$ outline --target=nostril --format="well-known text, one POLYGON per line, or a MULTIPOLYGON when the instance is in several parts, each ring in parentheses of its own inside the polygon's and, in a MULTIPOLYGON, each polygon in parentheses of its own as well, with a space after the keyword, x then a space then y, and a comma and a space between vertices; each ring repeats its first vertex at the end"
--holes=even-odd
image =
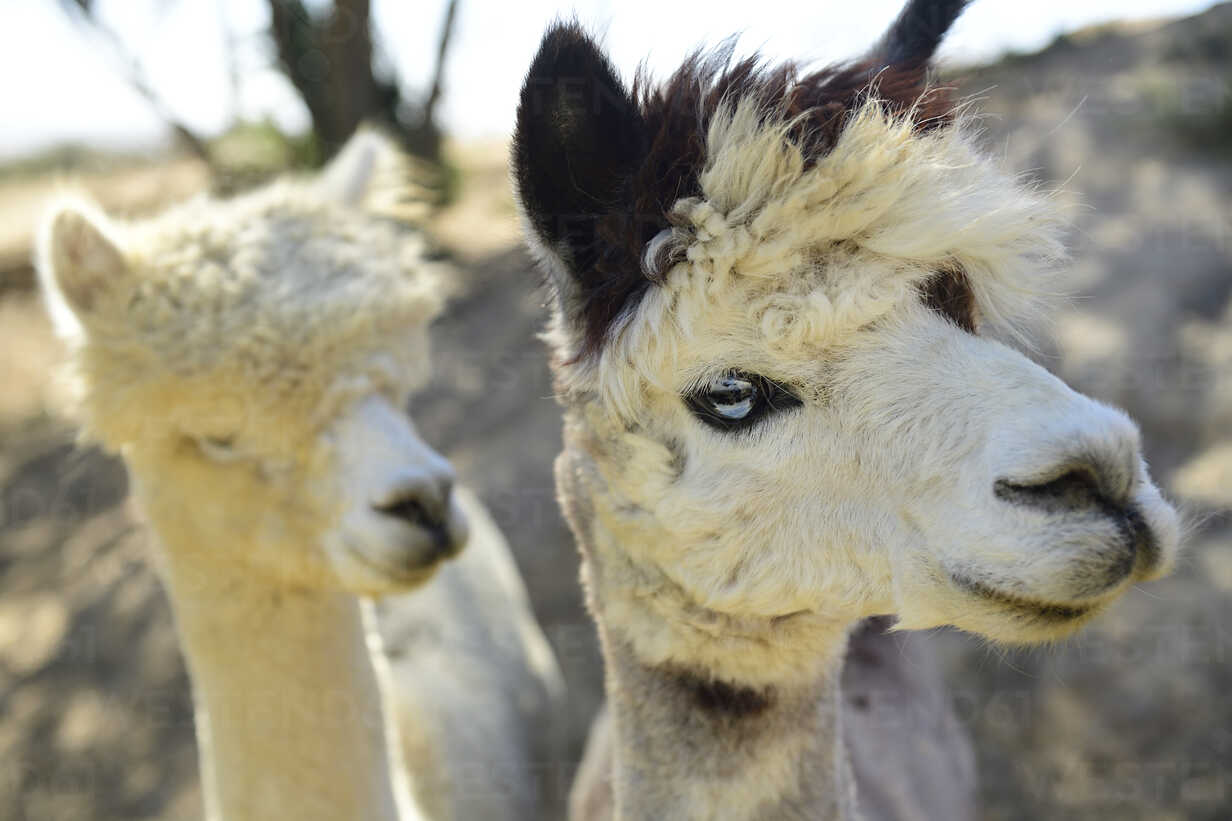
POLYGON ((429 501, 421 497, 404 497, 390 503, 381 505, 373 505, 373 510, 384 515, 395 518, 428 531, 439 541, 447 539, 446 516, 446 509, 444 505, 429 501))
POLYGON ((1004 479, 996 480, 993 491, 998 498, 1014 504, 1033 507, 1052 513, 1073 512, 1091 509, 1109 508, 1109 502, 1103 494, 1098 476, 1087 467, 1075 467, 1052 479, 1036 483, 1019 483, 1004 479))
POLYGON ((412 524, 428 526, 433 520, 418 499, 412 498, 403 498, 393 502, 382 505, 374 505, 373 509, 381 514, 402 520, 412 524))
POLYGON ((427 532, 441 549, 449 547, 453 540, 451 511, 451 500, 454 478, 451 471, 428 470, 417 470, 403 475, 386 487, 383 493, 370 502, 370 509, 376 513, 398 520, 427 532))

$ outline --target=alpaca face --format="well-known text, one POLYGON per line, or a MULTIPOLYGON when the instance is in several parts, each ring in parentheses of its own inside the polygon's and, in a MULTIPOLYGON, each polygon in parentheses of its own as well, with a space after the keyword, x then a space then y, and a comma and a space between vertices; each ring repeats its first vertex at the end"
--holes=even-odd
POLYGON ((70 371, 77 388, 84 432, 127 459, 141 505, 170 551, 177 544, 210 545, 208 557, 291 583, 372 592, 418 584, 465 540, 465 522, 450 500, 452 474, 447 463, 421 440, 401 408, 428 371, 427 324, 438 309, 442 282, 422 258, 418 238, 364 211, 362 197, 384 145, 362 136, 315 182, 277 184, 233 201, 191 203, 154 220, 117 226, 84 202, 63 203, 48 219, 41 242, 40 273, 49 309, 71 348, 70 371))
MULTIPOLYGON (((637 316, 625 327, 629 344, 641 331, 673 349, 652 379, 569 395, 580 432, 570 440, 599 466, 596 511, 610 530, 705 610, 771 620, 802 613, 869 615, 892 611, 906 628, 952 624, 1004 641, 1033 641, 1067 634, 1137 581, 1158 576, 1171 563, 1177 543, 1175 514, 1152 484, 1141 459, 1137 431, 1123 413, 1075 393, 1046 371, 1001 343, 969 333, 926 305, 913 287, 873 318, 851 319, 851 332, 841 339, 797 347, 765 333, 761 284, 736 300, 703 300, 687 335, 673 331, 668 316, 637 316)), ((788 296, 773 292, 780 311, 788 296)))
MULTIPOLYGON (((1060 256, 1053 205, 982 158, 959 121, 941 115, 893 66, 868 72, 854 68, 800 78, 743 64, 691 62, 661 90, 628 96, 597 47, 573 27, 549 32, 524 91, 514 152, 522 213, 558 297, 549 335, 566 413, 570 492, 586 494, 603 533, 582 538, 608 556, 603 573, 639 587, 636 607, 657 609, 676 625, 721 617, 772 642, 801 638, 788 624, 836 623, 878 613, 895 613, 906 628, 952 624, 1005 642, 1038 641, 1069 633, 1129 587, 1168 569, 1178 546, 1176 516, 1147 475, 1134 425, 1120 412, 1080 395, 1002 341, 1045 308, 1050 263, 1060 256)), ((710 630, 696 624, 690 639, 668 648, 648 630, 629 637, 647 658, 706 665, 710 630)))

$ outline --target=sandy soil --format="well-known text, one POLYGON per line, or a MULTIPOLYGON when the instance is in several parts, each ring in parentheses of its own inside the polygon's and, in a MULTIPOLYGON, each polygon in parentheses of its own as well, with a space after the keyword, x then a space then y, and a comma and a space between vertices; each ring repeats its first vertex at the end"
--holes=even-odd
MULTIPOLYGON (((1047 187, 1063 189, 1076 214, 1070 302, 1038 357, 1080 390, 1125 407, 1140 423, 1155 474, 1191 507, 1190 549, 1174 577, 1132 592, 1121 605, 1077 639, 1053 648, 1009 652, 949 631, 931 639, 944 661, 960 713, 977 739, 987 819, 1218 819, 1232 813, 1232 529, 1232 171, 1231 153, 1199 153, 1177 140, 1170 122, 1177 102, 1199 117, 1231 80, 1232 7, 1186 21, 1071 37, 1042 53, 963 73, 963 90, 980 93, 989 143, 1014 168, 1028 170, 1047 187), (1214 35, 1224 47, 1201 47, 1214 35)), ((59 351, 29 291, 14 286, 0 296, 0 663, 0 821, 200 818, 200 802, 186 678, 164 596, 144 560, 145 534, 129 513, 124 471, 116 460, 75 442, 50 371, 59 351)), ((463 154, 464 186, 460 203, 435 223, 439 240, 458 260, 463 294, 436 328, 437 377, 412 405, 417 423, 485 499, 506 532, 570 687, 571 733, 576 752, 600 697, 601 675, 593 631, 581 607, 574 550, 554 504, 550 465, 559 445, 559 425, 541 345, 532 338, 544 319, 538 276, 518 246, 500 146, 471 147, 463 154)), ((39 194, 0 186, 0 214, 29 215, 39 194)))

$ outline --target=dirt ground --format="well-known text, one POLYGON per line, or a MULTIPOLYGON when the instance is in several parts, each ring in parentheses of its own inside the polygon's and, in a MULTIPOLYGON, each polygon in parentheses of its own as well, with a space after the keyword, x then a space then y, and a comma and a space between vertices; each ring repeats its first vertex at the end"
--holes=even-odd
MULTIPOLYGON (((1195 19, 1071 35, 1040 54, 1007 59, 992 67, 958 72, 964 91, 977 95, 989 146, 1072 205, 1076 219, 1069 286, 1074 296, 1036 356, 1078 389, 1125 408, 1139 422, 1155 476, 1189 509, 1189 547, 1174 577, 1138 589, 1082 635, 1057 647, 1008 652, 950 630, 930 638, 944 662, 956 705, 976 740, 987 820, 1088 819, 1169 821, 1232 818, 1232 430, 1232 142, 1196 145, 1192 134, 1225 113, 1232 90, 1232 6, 1220 6, 1195 19)), ((0 180, 0 213, 10 235, 0 236, 0 408, 0 821, 199 819, 201 812, 188 686, 166 601, 144 558, 146 536, 128 511, 125 471, 117 460, 75 442, 50 370, 60 353, 28 284, 28 238, 10 220, 30 221, 44 185, 0 180)), ((460 202, 434 222, 437 239, 457 261, 463 292, 435 329, 436 377, 412 405, 416 423, 490 506, 509 537, 541 622, 561 662, 570 689, 571 737, 577 750, 601 695, 601 670, 592 628, 580 605, 575 549, 555 507, 550 467, 559 446, 559 411, 552 399, 543 347, 533 338, 544 317, 538 277, 519 245, 500 146, 460 148, 463 184, 460 202)), ((145 208, 148 185, 98 178, 93 183, 119 207, 145 208)), ((180 195, 204 180, 182 164, 164 196, 180 195)))

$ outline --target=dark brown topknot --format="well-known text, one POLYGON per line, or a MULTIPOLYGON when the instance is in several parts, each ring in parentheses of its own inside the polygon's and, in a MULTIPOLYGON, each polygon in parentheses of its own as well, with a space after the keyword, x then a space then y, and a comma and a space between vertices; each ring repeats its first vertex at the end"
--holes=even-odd
POLYGON ((879 100, 893 116, 910 116, 919 130, 930 130, 952 122, 953 106, 949 87, 927 89, 927 64, 921 63, 879 68, 868 61, 827 67, 804 75, 793 62, 766 67, 757 55, 733 62, 729 45, 711 53, 696 52, 663 84, 655 87, 642 73, 635 79, 633 93, 647 132, 647 152, 630 185, 635 213, 654 216, 666 228, 671 205, 681 198, 701 195, 699 176, 705 164, 705 137, 722 103, 751 100, 762 110, 765 123, 794 123, 788 137, 800 148, 808 168, 832 149, 852 113, 871 100, 879 100))

